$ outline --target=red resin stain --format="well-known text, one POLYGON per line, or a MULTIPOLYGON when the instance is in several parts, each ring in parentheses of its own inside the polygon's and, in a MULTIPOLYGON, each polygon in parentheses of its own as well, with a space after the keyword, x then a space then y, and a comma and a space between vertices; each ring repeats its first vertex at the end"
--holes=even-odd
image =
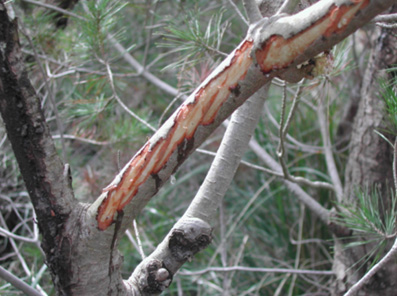
MULTIPOLYGON (((103 190, 107 195, 98 209, 97 221, 99 229, 106 230, 113 222, 114 214, 124 208, 138 192, 139 186, 146 182, 150 175, 158 173, 164 166, 172 154, 185 139, 190 140, 200 125, 207 125, 212 123, 222 105, 229 96, 232 89, 237 86, 238 82, 243 80, 251 63, 250 53, 253 42, 246 40, 235 52, 230 64, 195 93, 195 99, 193 103, 185 104, 181 106, 174 121, 174 125, 169 131, 165 138, 160 139, 150 150, 150 141, 146 143, 143 149, 135 156, 117 184, 108 186, 103 190)), ((369 0, 353 0, 354 5, 337 7, 333 6, 325 16, 314 24, 297 35, 287 40, 281 36, 273 35, 266 41, 261 50, 256 51, 256 58, 263 72, 267 73, 273 70, 286 67, 309 46, 322 35, 327 37, 334 33, 338 33, 344 30, 357 12, 368 4, 369 0)))
POLYGON ((252 45, 251 41, 246 40, 234 53, 234 55, 229 65, 196 92, 194 102, 183 104, 177 112, 173 125, 168 132, 165 138, 159 139, 155 145, 150 148, 150 140, 144 147, 131 161, 128 168, 124 172, 120 180, 117 184, 108 186, 102 190, 107 194, 98 209, 97 220, 99 230, 106 230, 113 222, 115 213, 123 209, 133 198, 137 194, 139 187, 148 179, 151 174, 156 174, 162 169, 179 145, 183 143, 185 139, 190 140, 194 135, 198 126, 212 123, 222 105, 230 94, 230 88, 234 86, 245 77, 248 69, 252 62, 250 55, 252 45))
POLYGON ((331 23, 328 28, 324 33, 324 37, 328 37, 334 33, 338 33, 343 32, 354 16, 355 16, 356 12, 368 5, 369 0, 357 0, 352 2, 356 5, 350 6, 344 5, 340 7, 333 7, 330 13, 330 17, 331 23))
POLYGON ((343 5, 339 7, 332 5, 327 14, 316 22, 298 34, 288 39, 286 39, 279 35, 273 35, 262 45, 262 49, 257 50, 255 53, 256 59, 261 69, 264 73, 268 73, 274 70, 286 68, 306 49, 317 40, 321 36, 329 37, 331 34, 343 32, 358 11, 368 5, 369 0, 356 1, 351 5, 343 5))

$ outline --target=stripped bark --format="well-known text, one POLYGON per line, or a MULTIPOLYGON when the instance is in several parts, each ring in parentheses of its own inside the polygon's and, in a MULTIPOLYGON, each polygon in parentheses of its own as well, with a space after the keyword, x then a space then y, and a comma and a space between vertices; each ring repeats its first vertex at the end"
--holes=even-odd
MULTIPOLYGON (((322 1, 295 15, 261 20, 251 27, 249 34, 229 56, 194 92, 132 159, 92 205, 85 206, 74 201, 68 173, 57 156, 37 98, 23 68, 18 41, 16 23, 9 20, 4 3, 0 0, 0 107, 7 131, 39 219, 39 224, 43 235, 47 259, 58 294, 65 295, 140 295, 157 294, 158 290, 142 290, 131 282, 122 280, 120 270, 122 259, 117 250, 118 242, 129 224, 169 177, 196 148, 237 108, 255 92, 274 77, 323 51, 327 50, 397 1, 393 0, 364 0, 346 1, 337 0, 333 1, 322 1)), ((164 260, 148 267, 144 278, 153 282, 154 286, 166 287, 176 270, 170 266, 175 266, 208 244, 209 234, 199 235, 188 223, 175 226, 173 244, 169 244, 166 251, 169 256, 164 260)), ((192 219, 200 230, 209 228, 200 219, 192 219)))
POLYGON ((281 75, 289 67, 296 65, 325 50, 342 38, 353 32, 357 27, 369 21, 374 15, 375 10, 381 11, 394 2, 358 1, 351 2, 337 1, 322 1, 295 15, 281 17, 277 19, 264 19, 254 25, 247 37, 228 57, 193 93, 185 102, 144 146, 125 167, 90 208, 90 215, 95 216, 100 229, 105 231, 115 220, 118 212, 125 211, 130 219, 136 216, 151 197, 192 151, 238 106, 263 85, 277 75, 281 75))

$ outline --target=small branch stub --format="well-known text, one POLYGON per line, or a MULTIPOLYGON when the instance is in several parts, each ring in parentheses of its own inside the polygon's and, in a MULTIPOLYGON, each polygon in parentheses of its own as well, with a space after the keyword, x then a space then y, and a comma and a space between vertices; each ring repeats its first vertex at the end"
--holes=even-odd
POLYGON ((210 225, 204 221, 200 219, 194 218, 190 218, 185 220, 180 221, 171 232, 169 239, 168 247, 172 255, 176 261, 183 263, 187 261, 191 261, 194 255, 208 246, 212 240, 212 229, 210 225))
POLYGON ((172 281, 172 274, 166 269, 161 261, 156 259, 148 259, 143 262, 144 264, 140 271, 140 275, 138 280, 140 288, 144 295, 150 295, 154 294, 155 295, 159 294, 167 288, 168 288, 172 281))

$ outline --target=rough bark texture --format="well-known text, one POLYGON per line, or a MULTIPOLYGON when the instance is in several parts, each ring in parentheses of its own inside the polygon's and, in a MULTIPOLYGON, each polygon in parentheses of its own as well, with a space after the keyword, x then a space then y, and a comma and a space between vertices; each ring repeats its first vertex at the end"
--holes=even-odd
MULTIPOLYGON (((376 130, 381 131, 384 126, 385 114, 383 109, 384 105, 379 90, 379 78, 387 78, 384 70, 397 62, 395 51, 397 44, 397 38, 385 30, 377 30, 375 43, 368 63, 361 90, 361 98, 353 127, 350 145, 350 152, 345 173, 345 200, 351 202, 355 200, 357 189, 370 191, 375 188, 379 190, 383 199, 383 204, 387 206, 390 202, 390 190, 393 186, 392 165, 392 149, 387 142, 374 132, 376 130)), ((364 265, 361 269, 357 270, 357 266, 352 268, 353 264, 359 261, 369 250, 369 246, 358 247, 353 249, 343 250, 342 241, 337 239, 335 247, 335 257, 334 268, 337 274, 335 294, 339 296, 367 272, 368 265, 364 265)), ((376 275, 359 295, 374 295, 391 296, 396 295, 397 287, 397 264, 391 264, 376 275)))
POLYGON ((42 247, 46 254, 46 259, 56 285, 68 286, 70 269, 68 259, 63 254, 70 248, 65 244, 59 244, 62 240, 62 233, 66 222, 74 205, 74 198, 68 169, 65 169, 56 151, 38 99, 29 81, 27 73, 24 69, 20 48, 16 21, 10 22, 2 4, 0 5, 0 111, 14 152, 18 161, 21 173, 38 217, 38 223, 42 237, 42 247))

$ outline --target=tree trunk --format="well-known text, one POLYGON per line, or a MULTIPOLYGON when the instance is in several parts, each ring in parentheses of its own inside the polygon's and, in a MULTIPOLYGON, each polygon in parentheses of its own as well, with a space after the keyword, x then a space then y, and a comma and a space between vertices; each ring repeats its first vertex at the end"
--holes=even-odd
MULTIPOLYGON (((392 165, 393 157, 393 149, 387 142, 374 132, 377 131, 383 132, 385 121, 384 103, 381 97, 379 85, 379 80, 388 78, 385 70, 397 62, 397 56, 393 54, 397 45, 397 38, 388 33, 384 30, 376 29, 374 44, 362 84, 359 106, 352 130, 349 155, 345 173, 345 181, 344 196, 346 202, 356 202, 357 190, 366 191, 369 195, 374 189, 378 190, 386 209, 390 203, 391 189, 393 185, 392 165)), ((340 238, 336 238, 335 247, 334 267, 337 277, 334 294, 340 295, 365 274, 373 258, 366 263, 360 260, 369 252, 370 246, 366 245, 347 249, 343 248, 344 241, 340 238)), ((390 264, 370 280, 359 295, 396 295, 397 283, 396 273, 397 269, 397 264, 390 264)))

